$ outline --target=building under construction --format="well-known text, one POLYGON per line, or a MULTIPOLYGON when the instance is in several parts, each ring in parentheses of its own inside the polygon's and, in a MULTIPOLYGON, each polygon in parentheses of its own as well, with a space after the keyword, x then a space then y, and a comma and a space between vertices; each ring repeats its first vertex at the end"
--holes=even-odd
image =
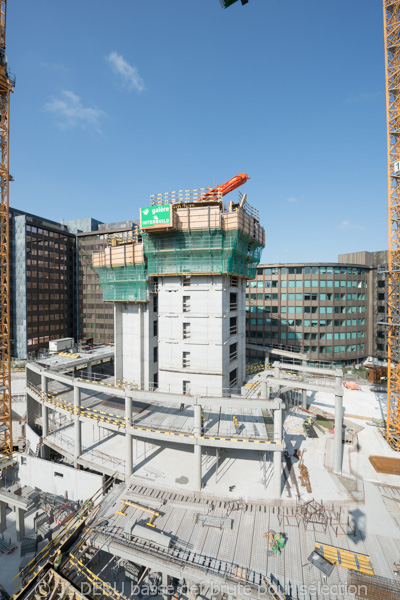
POLYGON ((245 379, 245 296, 246 280, 253 278, 265 243, 265 233, 259 222, 259 212, 249 205, 245 196, 240 195, 238 202, 224 203, 224 195, 246 182, 248 177, 242 173, 224 184, 213 189, 171 193, 152 197, 150 206, 141 209, 141 230, 131 237, 116 236, 112 244, 102 252, 93 255, 93 266, 97 269, 103 289, 103 300, 114 303, 115 352, 116 374, 118 378, 135 382, 141 388, 157 388, 164 392, 222 395, 228 390, 240 388, 245 379))

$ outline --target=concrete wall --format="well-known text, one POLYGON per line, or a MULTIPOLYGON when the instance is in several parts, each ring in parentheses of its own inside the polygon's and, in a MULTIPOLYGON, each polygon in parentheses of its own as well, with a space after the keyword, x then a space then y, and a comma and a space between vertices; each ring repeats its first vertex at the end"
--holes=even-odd
POLYGON ((153 309, 152 296, 149 303, 114 303, 115 369, 116 378, 128 380, 148 389, 154 383, 157 372, 157 365, 154 361, 154 349, 157 345, 157 336, 154 336, 154 323, 157 319, 157 314, 153 309))
POLYGON ((84 471, 80 471, 68 466, 25 455, 18 455, 19 465, 19 478, 22 485, 27 485, 40 490, 62 496, 66 494, 69 499, 74 500, 85 500, 91 497, 102 485, 102 476, 84 471))
POLYGON ((189 281, 180 276, 158 278, 159 356, 159 387, 161 391, 170 391, 176 393, 183 393, 184 389, 183 381, 188 382, 188 393, 220 395, 229 387, 230 373, 233 369, 237 370, 238 386, 243 382, 245 366, 245 287, 240 279, 238 287, 231 287, 230 277, 222 276, 192 275, 189 281), (237 310, 230 311, 230 293, 237 294, 237 310), (230 318, 236 318, 237 334, 230 334, 230 318), (230 361, 231 345, 236 343, 237 359, 230 361), (190 330, 187 338, 184 333, 184 325, 190 330), (186 302, 188 310, 183 309, 186 302))

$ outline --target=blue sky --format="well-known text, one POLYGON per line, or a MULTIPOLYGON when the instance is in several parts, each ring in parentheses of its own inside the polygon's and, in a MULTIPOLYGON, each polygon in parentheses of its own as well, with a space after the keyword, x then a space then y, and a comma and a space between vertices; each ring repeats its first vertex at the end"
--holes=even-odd
POLYGON ((387 248, 387 203, 385 81, 382 2, 375 0, 302 0, 254 0, 222 10, 218 0, 114 0, 71 0, 67 3, 50 0, 9 0, 7 19, 7 51, 9 70, 17 75, 16 87, 11 102, 10 171, 16 181, 10 185, 10 205, 54 220, 93 217, 106 222, 138 218, 139 207, 148 205, 151 194, 223 183, 237 173, 246 172, 252 178, 240 189, 247 192, 249 202, 259 209, 267 235, 262 262, 334 261, 341 252, 387 248))

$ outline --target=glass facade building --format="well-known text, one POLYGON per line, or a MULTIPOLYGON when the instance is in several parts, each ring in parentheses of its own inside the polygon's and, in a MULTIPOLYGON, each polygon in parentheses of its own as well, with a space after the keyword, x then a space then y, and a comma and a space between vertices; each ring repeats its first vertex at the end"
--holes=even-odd
POLYGON ((10 259, 12 356, 25 359, 29 353, 48 347, 49 340, 67 337, 76 337, 76 271, 75 236, 67 231, 66 226, 26 213, 10 208, 10 259))
POLYGON ((385 282, 376 265, 368 264, 320 263, 304 264, 259 265, 255 280, 248 282, 246 301, 247 342, 253 344, 281 346, 308 354, 312 361, 325 361, 339 365, 357 362, 371 355, 384 358, 385 351, 384 330, 379 324, 385 317, 385 282))

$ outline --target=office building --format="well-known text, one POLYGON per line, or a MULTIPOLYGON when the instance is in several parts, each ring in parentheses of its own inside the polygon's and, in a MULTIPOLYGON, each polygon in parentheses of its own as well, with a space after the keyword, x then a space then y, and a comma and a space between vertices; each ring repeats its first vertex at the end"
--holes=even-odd
POLYGON ((76 337, 76 271, 75 236, 68 231, 65 225, 11 208, 10 209, 10 259, 12 356, 25 359, 29 353, 48 346, 49 340, 65 337, 76 337))
POLYGON ((312 263, 261 265, 257 268, 256 278, 248 283, 246 294, 247 341, 253 344, 282 346, 298 350, 309 355, 310 359, 316 361, 325 361, 339 365, 356 363, 370 356, 385 358, 384 327, 378 324, 385 320, 385 290, 384 269, 385 253, 363 253, 352 255, 340 255, 338 263, 312 263))

